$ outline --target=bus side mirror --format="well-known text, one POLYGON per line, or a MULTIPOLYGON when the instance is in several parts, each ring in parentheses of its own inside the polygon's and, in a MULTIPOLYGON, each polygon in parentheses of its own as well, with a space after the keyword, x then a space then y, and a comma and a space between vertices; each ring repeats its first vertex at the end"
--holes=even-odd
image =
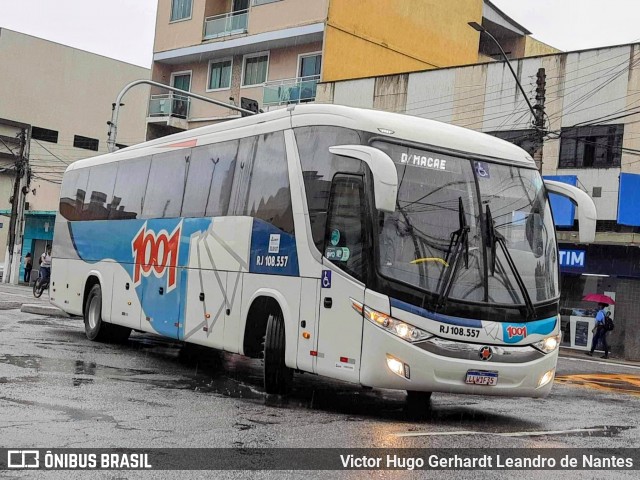
POLYGON ((592 243, 595 239, 597 214, 595 205, 591 197, 583 191, 573 186, 560 182, 545 179, 544 183, 548 192, 558 194, 571 200, 578 207, 579 233, 579 243, 592 243))
POLYGON ((385 153, 378 149, 369 146, 357 145, 341 145, 329 147, 329 150, 332 154, 354 158, 362 161, 366 163, 373 174, 375 206, 379 210, 385 212, 394 212, 396 207, 398 183, 397 176, 397 171, 392 159, 385 153))

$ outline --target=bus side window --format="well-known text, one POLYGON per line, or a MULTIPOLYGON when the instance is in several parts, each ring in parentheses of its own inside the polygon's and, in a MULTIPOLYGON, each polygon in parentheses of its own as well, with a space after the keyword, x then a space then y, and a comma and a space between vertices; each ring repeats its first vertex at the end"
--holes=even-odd
POLYGON ((109 217, 109 211, 112 201, 113 194, 118 166, 118 161, 106 164, 91 167, 84 203, 80 216, 82 220, 107 220, 109 217))
POLYGON ((239 142, 235 140, 197 147, 192 150, 182 208, 181 216, 185 217, 222 216, 227 215, 234 175, 239 142))
POLYGON ((142 216, 148 218, 171 218, 180 216, 184 190, 186 173, 191 152, 190 148, 153 155, 143 206, 142 216))
POLYGON ((333 180, 330 193, 328 217, 324 242, 324 256, 333 263, 359 280, 364 280, 365 267, 364 262, 363 248, 365 241, 363 222, 365 215, 365 201, 363 177, 358 175, 336 174, 333 180))
POLYGON ((269 223, 285 232, 294 234, 294 226, 288 172, 283 131, 261 135, 258 139, 250 171, 243 171, 247 191, 243 214, 257 218, 269 223))
POLYGON ((307 127, 299 127, 294 130, 302 168, 311 229, 314 242, 319 252, 323 252, 323 248, 329 202, 329 192, 334 175, 339 172, 357 173, 361 175, 364 171, 362 162, 352 158, 333 155, 329 152, 329 147, 336 145, 355 144, 361 144, 360 136, 357 131, 335 126, 309 126, 307 127))
POLYGON ((61 187, 59 210, 62 216, 66 219, 71 221, 78 220, 77 197, 76 185, 77 185, 81 170, 72 170, 64 175, 61 187))
POLYGON ((109 220, 120 219, 132 219, 139 218, 141 214, 143 201, 151 162, 150 157, 146 157, 135 160, 124 162, 119 166, 118 170, 112 199, 109 210, 109 220))

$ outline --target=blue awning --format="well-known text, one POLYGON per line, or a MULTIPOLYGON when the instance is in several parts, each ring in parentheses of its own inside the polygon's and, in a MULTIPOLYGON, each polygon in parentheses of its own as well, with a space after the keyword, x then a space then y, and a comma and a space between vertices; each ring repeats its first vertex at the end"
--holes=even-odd
POLYGON ((640 196, 640 174, 621 173, 619 178, 620 182, 618 205, 617 223, 629 226, 640 226, 640 196))
MULTIPOLYGON (((570 227, 574 225, 575 207, 571 201, 565 197, 556 194, 550 193, 549 196, 555 224, 557 226, 566 227, 570 227)), ((544 176, 543 179, 565 183, 573 186, 577 185, 577 175, 559 175, 557 176, 544 176)))

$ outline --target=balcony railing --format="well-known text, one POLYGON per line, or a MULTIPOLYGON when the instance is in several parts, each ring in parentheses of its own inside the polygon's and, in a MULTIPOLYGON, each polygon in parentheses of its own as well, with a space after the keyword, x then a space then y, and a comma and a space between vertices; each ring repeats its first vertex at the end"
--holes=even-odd
POLYGON ((301 77, 290 79, 267 82, 264 88, 263 97, 263 105, 283 105, 287 104, 314 101, 316 94, 317 84, 319 80, 319 76, 311 76, 307 77, 301 77))
POLYGON ((190 106, 190 98, 182 95, 170 93, 170 94, 151 95, 149 105, 149 117, 160 116, 174 116, 182 118, 188 118, 190 106))
POLYGON ((248 10, 240 10, 224 14, 205 18, 203 39, 206 40, 234 34, 245 33, 247 32, 248 19, 248 10))

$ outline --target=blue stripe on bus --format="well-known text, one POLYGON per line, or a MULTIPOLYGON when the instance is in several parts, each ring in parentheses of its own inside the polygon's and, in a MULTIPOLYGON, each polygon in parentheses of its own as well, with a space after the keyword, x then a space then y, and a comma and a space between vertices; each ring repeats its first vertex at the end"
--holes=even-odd
POLYGON ((184 334, 176 324, 184 325, 186 306, 187 271, 185 267, 189 264, 190 242, 192 235, 206 231, 215 219, 209 218, 172 218, 162 219, 103 221, 83 221, 69 222, 78 256, 89 264, 104 260, 114 260, 125 270, 135 286, 135 291, 141 304, 144 316, 149 317, 151 326, 157 333, 170 338, 180 338, 184 334), (135 256, 134 241, 141 232, 145 234, 151 234, 154 238, 163 233, 170 239, 174 231, 179 234, 179 248, 172 279, 173 283, 169 282, 172 269, 167 267, 154 271, 153 267, 149 268, 145 275, 139 272, 139 280, 135 283, 135 256), (163 294, 158 294, 162 287, 163 294))
MULTIPOLYGON (((529 322, 511 323, 501 322, 502 341, 506 343, 517 343, 523 340, 528 336, 535 334, 545 336, 553 333, 557 326, 557 316, 553 316, 548 318, 529 322)), ((390 297, 390 302, 392 307, 432 320, 452 325, 465 327, 478 328, 482 328, 484 323, 480 320, 463 318, 445 315, 429 311, 424 309, 390 297)), ((485 326, 493 322, 489 321, 484 321, 485 326)))
MULTIPOLYGON (((150 318, 150 324, 157 333, 172 338, 183 338, 186 307, 187 278, 192 235, 207 232, 216 218, 170 218, 162 219, 103 221, 82 221, 68 222, 76 253, 84 262, 93 263, 105 260, 114 260, 126 271, 134 286, 145 317, 150 318), (136 251, 142 245, 146 251, 153 243, 155 255, 159 255, 173 244, 174 235, 178 235, 177 258, 172 262, 176 268, 148 266, 143 274, 140 265, 136 266, 136 251), (140 241, 150 235, 148 243, 136 245, 136 239, 140 241), (162 242, 163 248, 158 247, 162 242)), ((299 276, 299 269, 295 237, 278 229, 272 225, 259 219, 254 219, 251 237, 251 257, 249 271, 253 273, 299 276)), ((166 251, 163 256, 168 259, 166 251)))
POLYGON ((288 234, 268 223, 259 219, 254 218, 252 231, 249 272, 254 273, 276 275, 299 276, 299 268, 295 236, 288 234))
POLYGON ((430 311, 390 297, 391 308, 395 308, 432 320, 452 325, 475 328, 481 328, 482 324, 481 320, 463 318, 445 315, 430 311))

